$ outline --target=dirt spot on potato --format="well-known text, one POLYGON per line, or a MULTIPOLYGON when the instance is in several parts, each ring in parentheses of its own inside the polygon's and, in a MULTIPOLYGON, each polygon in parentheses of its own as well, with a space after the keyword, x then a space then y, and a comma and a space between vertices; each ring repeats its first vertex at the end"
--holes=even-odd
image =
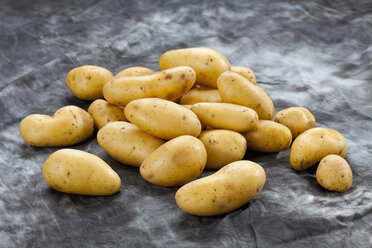
POLYGON ((185 75, 183 73, 180 78, 183 79, 185 79, 185 75))
POLYGON ((172 79, 172 75, 171 74, 167 74, 165 77, 166 80, 171 79, 172 79))

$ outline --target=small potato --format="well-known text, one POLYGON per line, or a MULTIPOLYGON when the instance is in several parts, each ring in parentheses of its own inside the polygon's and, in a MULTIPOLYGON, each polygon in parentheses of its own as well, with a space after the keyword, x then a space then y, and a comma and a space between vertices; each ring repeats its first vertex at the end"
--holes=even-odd
POLYGON ((121 181, 118 175, 110 166, 97 156, 83 151, 72 149, 62 149, 51 154, 45 162, 42 170, 43 176, 47 183, 53 188, 58 191, 66 193, 84 195, 111 195, 117 193, 121 186, 121 181))
POLYGON ((148 156, 143 162, 140 168, 141 176, 147 181, 156 185, 170 187, 183 185, 189 182, 199 176, 203 170, 205 166, 207 158, 207 153, 202 142, 193 136, 185 135, 173 139, 161 146, 148 156))
POLYGON ((144 160, 154 151, 160 146, 164 143, 164 141, 148 134, 139 128, 135 125, 130 123, 121 121, 107 123, 103 128, 100 129, 97 135, 97 140, 100 146, 111 156, 116 160, 124 164, 129 165, 136 167, 139 167, 144 160))
POLYGON ((203 131, 199 137, 199 138, 203 143, 206 149, 207 153, 207 158, 206 169, 217 170, 230 163, 236 161, 240 160, 244 157, 246 150, 246 141, 244 137, 240 133, 228 130, 218 129, 220 130, 213 130, 203 131))
POLYGON ((315 119, 311 112, 306 109, 307 108, 299 107, 291 107, 282 110, 278 112, 275 116, 274 121, 284 125, 288 127, 290 130, 292 134, 292 138, 294 139, 299 135, 305 131, 311 128, 315 127, 315 119))
POLYGON ((183 95, 180 101, 181 104, 193 104, 203 102, 222 102, 218 89, 206 88, 194 88, 190 90, 184 95, 183 95))
POLYGON ((162 55, 159 59, 159 65, 162 70, 178 66, 190 66, 195 70, 196 74, 196 81, 201 84, 205 86, 213 88, 217 88, 217 79, 222 72, 230 70, 230 65, 226 57, 221 54, 215 50, 209 48, 203 47, 195 47, 193 48, 179 49, 168 51, 162 55))
POLYGON ((345 158, 347 151, 347 146, 345 138, 340 133, 335 130, 328 128, 322 128, 312 128, 299 135, 294 141, 291 148, 290 158, 290 162, 293 168, 298 171, 303 171, 309 168, 318 162, 327 155, 335 154, 345 158))
POLYGON ((70 105, 72 106, 66 106, 56 111, 52 117, 47 115, 33 114, 28 116, 21 121, 20 126, 20 133, 25 142, 33 146, 43 147, 46 146, 67 146, 79 143, 85 140, 91 136, 94 130, 94 123, 92 117, 84 110, 78 107, 70 105))
POLYGON ((108 70, 102 67, 90 65, 86 65, 71 69, 67 76, 66 81, 68 87, 75 96, 80 99, 87 100, 95 100, 103 97, 102 89, 104 85, 108 82, 113 78, 113 74, 108 70))
POLYGON ((164 139, 169 140, 182 135, 189 135, 197 137, 200 135, 201 129, 201 124, 197 116, 191 111, 184 107, 173 102, 156 98, 145 98, 132 101, 125 108, 124 112, 127 119, 132 123, 136 125, 146 132, 154 136, 164 139))
POLYGON ((191 109, 198 117, 202 124, 208 126, 215 128, 227 129, 239 132, 247 131, 255 128, 258 122, 258 117, 257 113, 253 110, 247 107, 234 104, 226 103, 198 103, 193 105, 191 109))
POLYGON ((165 70, 144 76, 120 77, 115 78, 108 83, 103 88, 103 94, 106 100, 110 103, 124 107, 131 101, 137 99, 154 97, 173 101, 179 98, 188 91, 189 91, 195 82, 195 71, 190 67, 182 66, 165 70))
POLYGON ((279 152, 285 150, 289 148, 292 141, 292 136, 290 130, 285 126, 281 124, 272 121, 266 120, 260 120, 257 125, 255 129, 244 133, 243 134, 247 141, 247 149, 262 152, 279 152))
POLYGON ((246 67, 242 66, 231 66, 231 71, 235 73, 237 73, 249 80, 252 84, 256 85, 256 79, 255 75, 252 70, 246 67))
POLYGON ((235 210, 252 200, 260 192, 266 181, 266 175, 264 170, 259 164, 249 161, 242 160, 231 163, 223 167, 218 171, 211 175, 191 182, 183 186, 177 191, 175 196, 177 205, 184 211, 194 215, 205 216, 221 215, 235 210))
POLYGON ((121 71, 115 75, 115 78, 126 76, 126 77, 139 76, 144 76, 153 74, 153 71, 145 67, 130 67, 121 71))
POLYGON ((111 104, 106 101, 102 99, 98 99, 91 103, 91 104, 88 109, 88 113, 90 114, 94 121, 95 127, 98 129, 102 128, 105 125, 110 122, 119 121, 127 121, 124 114, 124 110, 121 108, 115 105, 111 104))
POLYGON ((242 76, 238 74, 233 72, 228 71, 221 74, 217 81, 218 89, 220 93, 222 102, 232 103, 245 106, 251 108, 256 111, 260 119, 268 120, 272 120, 274 113, 274 106, 272 101, 266 93, 259 87, 250 83, 247 79, 242 76))

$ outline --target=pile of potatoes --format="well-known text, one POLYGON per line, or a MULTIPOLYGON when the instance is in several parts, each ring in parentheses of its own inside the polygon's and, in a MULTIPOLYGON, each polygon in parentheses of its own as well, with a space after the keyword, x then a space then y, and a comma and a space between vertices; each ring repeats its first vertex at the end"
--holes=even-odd
MULTIPOLYGON (((175 195, 176 203, 182 210, 195 215, 206 216, 223 214, 235 210, 253 199, 263 188, 266 178, 265 170, 258 164, 243 159, 247 149, 262 152, 279 152, 291 148, 290 163, 295 170, 302 171, 320 162, 316 175, 318 183, 328 190, 345 191, 350 188, 352 181, 352 172, 345 159, 347 147, 344 137, 334 129, 315 127, 315 117, 304 107, 291 107, 278 112, 274 119, 274 105, 269 96, 257 85, 254 73, 248 68, 240 66, 230 66, 229 61, 221 54, 210 48, 198 47, 168 51, 160 56, 159 63, 161 71, 155 72, 143 67, 133 67, 125 69, 114 76, 109 70, 98 66, 86 65, 72 69, 67 76, 67 86, 75 96, 81 99, 93 101, 87 111, 75 106, 66 106, 56 111, 53 116, 34 114, 23 119, 20 125, 20 132, 25 142, 33 146, 68 146, 84 141, 94 133, 94 127, 98 130, 97 141, 104 151, 121 163, 139 168, 140 175, 149 183, 167 187, 180 187, 175 195), (217 170, 214 174, 195 180, 204 169, 217 170)), ((44 164, 42 172, 47 183, 56 190, 67 193, 89 195, 112 195, 121 188, 121 179, 109 165, 95 155, 73 149, 62 149, 51 154, 44 164)))

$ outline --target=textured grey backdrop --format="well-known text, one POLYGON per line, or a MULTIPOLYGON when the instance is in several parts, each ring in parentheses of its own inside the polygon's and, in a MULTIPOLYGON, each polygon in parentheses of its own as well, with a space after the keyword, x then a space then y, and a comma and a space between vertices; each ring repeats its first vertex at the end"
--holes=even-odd
POLYGON ((360 1, 111 1, 30 1, 0 0, 0 148, 0 247, 128 247, 371 247, 372 200, 372 144, 372 4, 370 0, 360 1), (232 64, 248 66, 256 72, 258 83, 273 100, 277 111, 290 106, 304 106, 311 110, 317 119, 317 125, 333 128, 345 135, 349 150, 347 159, 354 173, 353 187, 344 194, 324 191, 316 182, 313 169, 299 173, 292 170, 289 161, 289 151, 272 154, 247 153, 246 158, 256 161, 266 169, 267 181, 260 195, 250 203, 236 211, 222 216, 203 218, 186 214, 177 208, 174 198, 175 188, 158 187, 143 181, 137 170, 114 161, 97 144, 95 136, 73 148, 81 149, 97 155, 109 163, 122 179, 123 184, 119 194, 108 197, 88 197, 63 194, 50 189, 42 178, 41 169, 44 161, 56 148, 35 148, 23 143, 18 130, 19 122, 27 115, 34 113, 51 114, 64 105, 74 104, 86 109, 90 103, 75 98, 66 87, 65 76, 71 68, 85 64, 104 66, 115 73, 128 66, 145 66, 158 71, 157 59, 166 50, 194 46, 206 46, 216 49, 228 57, 232 64))

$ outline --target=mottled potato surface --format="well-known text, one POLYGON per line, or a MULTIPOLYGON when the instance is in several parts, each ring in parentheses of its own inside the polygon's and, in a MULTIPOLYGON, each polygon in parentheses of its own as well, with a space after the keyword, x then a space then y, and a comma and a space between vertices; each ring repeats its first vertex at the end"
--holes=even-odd
POLYGON ((126 76, 127 77, 138 76, 142 76, 149 75, 153 74, 153 71, 145 67, 130 67, 121 71, 115 75, 115 78, 120 77, 126 76))
POLYGON ((258 195, 265 183, 266 177, 265 170, 258 164, 250 161, 246 161, 238 161, 228 164, 215 173, 211 175, 191 182, 185 185, 178 190, 175 197, 177 205, 183 210, 191 214, 202 216, 210 216, 224 214, 235 210, 252 200, 257 195, 258 195))
POLYGON ((23 119, 20 124, 20 133, 25 142, 33 146, 37 146, 41 147, 46 146, 66 146, 76 144, 89 138, 92 134, 94 130, 94 123, 92 117, 84 110, 78 107, 70 105, 72 106, 66 106, 56 111, 52 117, 47 115, 35 114, 30 115, 23 119))
POLYGON ((193 47, 195 48, 190 48, 173 50, 165 52, 159 59, 159 65, 162 70, 178 66, 190 66, 195 70, 196 74, 196 82, 208 87, 217 88, 217 79, 222 72, 230 70, 230 65, 226 57, 221 54, 215 50, 210 48, 202 47, 193 47))
POLYGON ((290 162, 293 168, 298 171, 303 171, 309 168, 318 162, 327 155, 334 154, 340 155, 341 157, 345 157, 347 152, 347 146, 346 141, 342 134, 333 129, 327 128, 312 128, 299 135, 294 141, 291 148, 290 158, 290 162))
POLYGON ((91 104, 88 109, 88 112, 91 116, 93 118, 95 127, 98 129, 102 128, 105 125, 110 122, 119 121, 127 121, 124 114, 124 110, 121 108, 106 101, 102 99, 98 99, 91 103, 91 104))
POLYGON ((148 156, 143 162, 140 168, 141 176, 147 181, 157 185, 170 187, 175 186, 180 186, 191 181, 201 174, 205 166, 207 158, 207 154, 204 146, 202 142, 193 136, 185 135, 173 139, 161 146, 148 156))
POLYGON ((292 135, 293 140, 294 139, 299 135, 305 131, 311 128, 315 127, 315 119, 311 112, 305 108, 301 107, 292 107, 281 110, 275 116, 274 121, 284 125, 288 127, 291 131, 292 135))
POLYGON ((249 80, 252 84, 256 85, 256 79, 255 75, 252 70, 246 67, 242 66, 231 66, 231 71, 239 74, 249 80))
POLYGON ((180 101, 181 104, 191 105, 196 103, 205 102, 222 102, 218 89, 208 88, 203 88, 205 87, 201 88, 194 88, 190 90, 184 95, 182 97, 180 101))
POLYGON ((77 98, 85 100, 95 100, 103 97, 102 89, 104 85, 108 82, 113 78, 113 74, 108 70, 102 67, 90 65, 85 65, 73 69, 69 72, 67 76, 66 81, 68 87, 77 98))
POLYGON ((111 156, 116 160, 124 164, 129 165, 136 167, 139 167, 144 160, 154 151, 165 142, 161 139, 157 138, 148 134, 139 128, 135 125, 130 123, 121 121, 107 123, 103 128, 100 129, 97 135, 97 140, 100 146, 111 156))
POLYGON ((345 159, 337 155, 328 155, 321 160, 318 166, 316 173, 316 179, 319 184, 324 188, 331 191, 345 192, 350 188, 352 184, 353 176, 352 171, 349 165, 345 159))
POLYGON ((113 171, 111 167, 100 158, 92 154, 83 151, 72 149, 62 149, 55 152, 51 155, 48 158, 45 162, 42 170, 43 176, 47 183, 53 188, 58 191, 71 194, 90 195, 111 195, 117 192, 121 186, 121 180, 115 171, 113 171))

